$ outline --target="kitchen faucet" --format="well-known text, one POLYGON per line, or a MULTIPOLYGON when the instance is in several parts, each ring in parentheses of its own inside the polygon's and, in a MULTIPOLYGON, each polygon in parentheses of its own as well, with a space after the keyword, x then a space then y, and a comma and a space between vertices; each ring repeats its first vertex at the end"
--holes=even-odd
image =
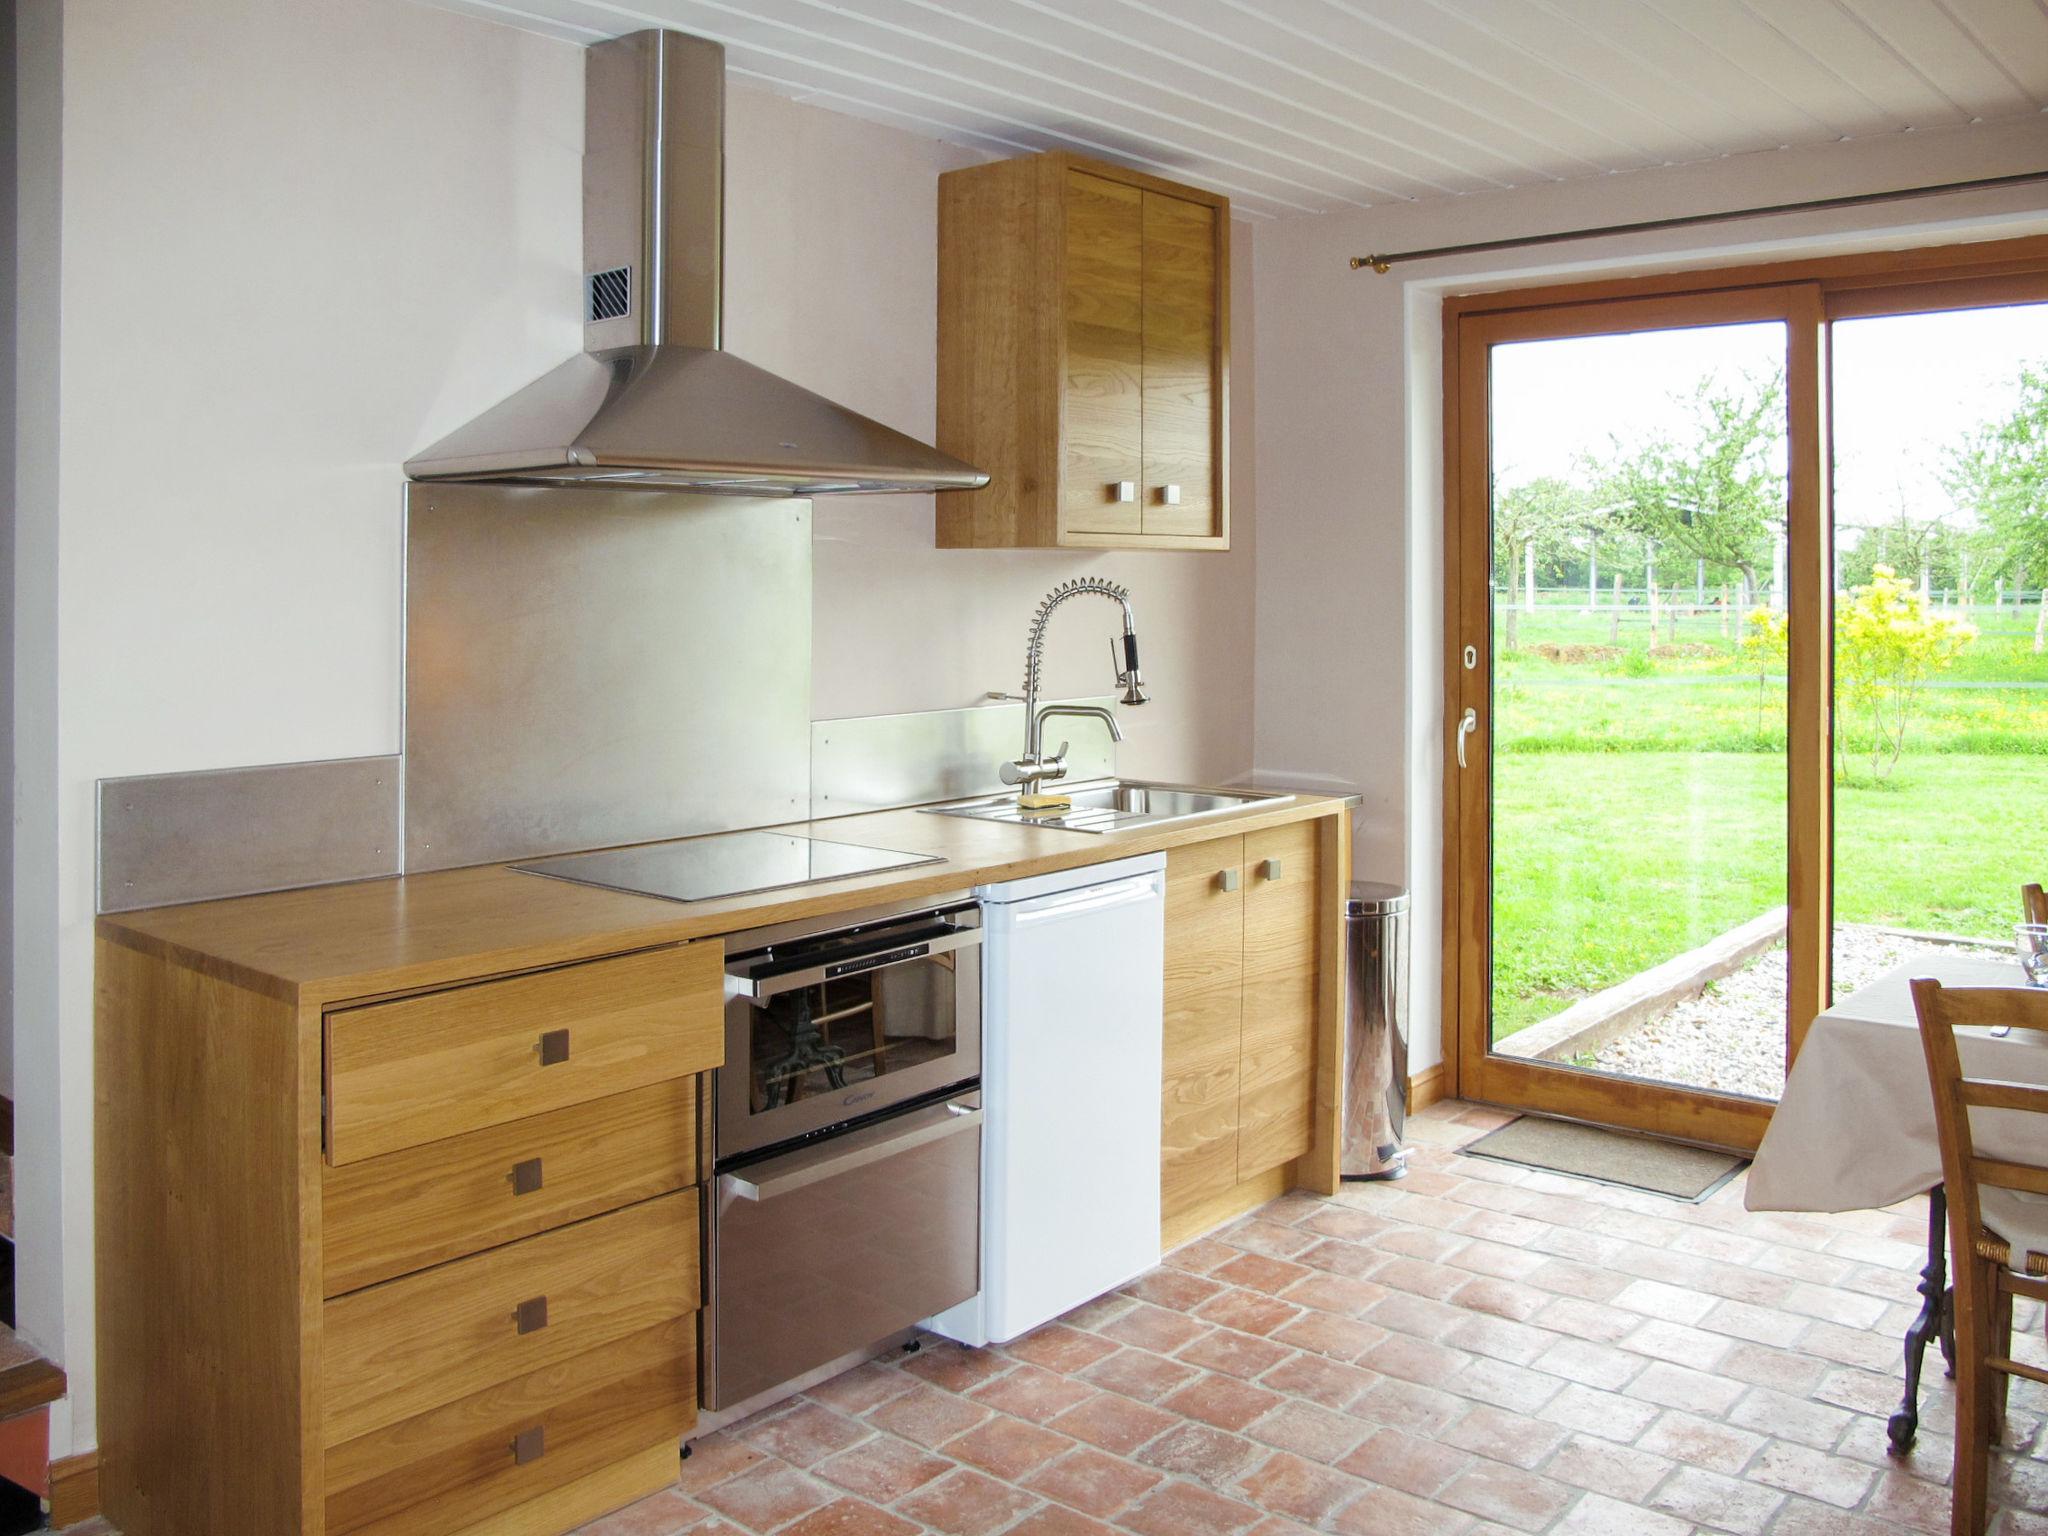
POLYGON ((1140 671, 1133 610, 1127 588, 1099 577, 1081 577, 1060 584, 1039 604, 1029 632, 1024 684, 1025 742, 1023 756, 1000 767, 1002 782, 1018 786, 1020 810, 1065 809, 1067 797, 1042 793, 1042 784, 1063 778, 1067 772, 1066 755, 1072 743, 1063 741, 1057 753, 1045 755, 1042 742, 1044 720, 1055 715, 1102 720, 1114 741, 1124 740, 1116 715, 1101 706, 1060 704, 1038 705, 1046 627, 1053 611, 1069 598, 1090 593, 1116 601, 1122 608, 1124 625, 1122 639, 1112 638, 1113 664, 1122 704, 1136 707, 1148 702, 1140 671))

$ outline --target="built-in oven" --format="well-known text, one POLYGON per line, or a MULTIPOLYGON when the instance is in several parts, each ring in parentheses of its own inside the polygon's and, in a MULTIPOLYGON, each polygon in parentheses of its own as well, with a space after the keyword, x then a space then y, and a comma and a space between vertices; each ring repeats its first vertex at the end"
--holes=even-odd
POLYGON ((979 1283, 981 912, 965 896, 759 930, 727 939, 726 1056, 717 1074, 713 1136, 715 1180, 708 1214, 703 1399, 714 1414, 758 1399, 976 1294, 979 1283))

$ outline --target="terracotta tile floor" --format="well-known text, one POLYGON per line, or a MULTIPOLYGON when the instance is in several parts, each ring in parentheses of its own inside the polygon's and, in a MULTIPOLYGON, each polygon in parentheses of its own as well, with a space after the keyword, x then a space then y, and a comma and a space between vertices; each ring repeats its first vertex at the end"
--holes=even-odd
MULTIPOLYGON (((1162 1269, 1000 1350, 970 1351, 932 1339, 920 1352, 869 1365, 698 1443, 677 1487, 586 1528, 585 1536, 723 1536, 772 1531, 791 1536, 1108 1536, 1275 1536, 1308 1530, 1375 1536, 1558 1532, 1585 1535, 1867 1536, 1948 1529, 1950 1390, 1935 1355, 1918 1449, 1903 1463, 1885 1455, 1885 1418, 1899 1397, 1899 1335, 1916 1309, 1913 1286, 1924 1252, 1924 1204, 1828 1218, 1745 1213, 1739 1180, 1699 1207, 1459 1156, 1455 1149, 1504 1117, 1451 1103, 1415 1119, 1413 1173, 1400 1184, 1350 1187, 1333 1200, 1293 1195, 1171 1255, 1162 1269)), ((2048 1392, 2018 1383, 1995 1487, 2003 1536, 2048 1536, 2048 1392)))

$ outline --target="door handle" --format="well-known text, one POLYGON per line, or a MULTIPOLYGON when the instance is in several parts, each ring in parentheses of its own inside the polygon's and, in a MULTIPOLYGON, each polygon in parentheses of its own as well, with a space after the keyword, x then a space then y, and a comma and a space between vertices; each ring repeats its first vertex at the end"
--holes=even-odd
POLYGON ((1282 877, 1283 865, 1282 860, 1278 858, 1270 858, 1263 861, 1261 865, 1261 877, 1269 882, 1277 881, 1282 877))
POLYGON ((1136 482, 1128 480, 1109 483, 1108 489, 1112 500, 1119 503, 1128 503, 1136 501, 1136 482))
POLYGON ((545 1434, 544 1425, 536 1425, 517 1434, 510 1444, 515 1464, 525 1465, 539 1459, 545 1452, 545 1434))
POLYGON ((536 1157, 517 1162, 513 1167, 509 1176, 515 1197, 539 1191, 544 1187, 543 1159, 536 1157))
POLYGON ((548 1302, 545 1294, 520 1302, 515 1309, 514 1318, 517 1333, 523 1335, 545 1329, 548 1324, 548 1302))
POLYGON ((536 1048, 542 1066, 564 1063, 570 1059, 570 1033, 567 1028, 545 1031, 539 1038, 536 1048))
POLYGON ((1239 889, 1240 881, 1240 871, 1234 868, 1219 871, 1217 878, 1219 887, 1223 892, 1234 892, 1239 889))
POLYGON ((1160 502, 1165 505, 1179 505, 1181 501, 1181 487, 1175 483, 1166 483, 1159 488, 1160 502))
POLYGON ((1466 737, 1477 728, 1476 708, 1467 707, 1459 723, 1456 741, 1457 760, 1461 769, 1467 767, 1466 737))

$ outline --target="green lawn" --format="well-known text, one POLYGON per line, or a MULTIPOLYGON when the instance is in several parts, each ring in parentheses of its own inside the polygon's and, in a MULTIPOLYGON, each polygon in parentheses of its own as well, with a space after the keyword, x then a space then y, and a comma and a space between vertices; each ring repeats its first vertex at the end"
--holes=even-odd
MULTIPOLYGON (((1647 656, 1646 615, 1632 613, 1620 658, 1556 660, 1535 653, 1536 644, 1606 645, 1610 619, 1560 604, 1519 620, 1521 650, 1500 658, 1496 698, 1494 1026, 1497 1039, 1784 902, 1784 686, 1773 678, 1760 686, 1709 617, 1680 625, 1679 641, 1714 645, 1709 656, 1647 656)), ((2009 941, 2021 881, 2048 876, 2048 688, 1969 686, 1925 690, 1902 760, 1887 782, 1873 782, 1867 762, 1852 755, 1849 780, 1836 783, 1836 908, 1840 919, 2009 941)), ((2048 682, 2048 658, 2033 655, 2031 614, 1976 614, 1981 636, 1944 680, 1975 685, 2048 682)), ((1863 740, 1852 721, 1845 737, 1853 751, 1863 740)))

